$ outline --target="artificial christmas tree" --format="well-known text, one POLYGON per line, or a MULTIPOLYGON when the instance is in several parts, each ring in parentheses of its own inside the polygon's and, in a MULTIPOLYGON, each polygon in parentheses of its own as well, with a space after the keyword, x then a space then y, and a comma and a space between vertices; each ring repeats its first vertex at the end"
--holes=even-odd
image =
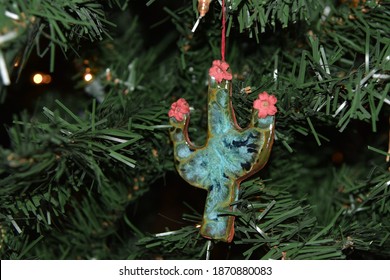
POLYGON ((389 4, 385 1, 226 0, 226 58, 232 70, 232 103, 239 127, 249 126, 251 106, 263 91, 273 93, 278 100, 275 118, 275 140, 267 165, 258 173, 242 182, 236 199, 230 205, 234 210, 222 214, 235 218, 234 237, 229 244, 206 239, 199 234, 206 192, 191 187, 177 174, 169 132, 172 128, 167 113, 172 103, 184 97, 191 106, 191 125, 187 131, 193 142, 201 145, 207 140, 207 84, 209 63, 219 58, 222 10, 220 1, 210 1, 207 13, 199 14, 197 1, 125 1, 87 1, 75 0, 31 1, 15 0, 0 2, 0 46, 2 145, 0 152, 0 253, 2 259, 240 259, 301 259, 388 258, 390 250, 389 188, 390 176, 386 161, 389 140, 388 123, 390 48, 389 4), (39 85, 31 81, 39 73, 42 79, 39 85), (43 83, 45 75, 50 75, 50 82, 43 83))

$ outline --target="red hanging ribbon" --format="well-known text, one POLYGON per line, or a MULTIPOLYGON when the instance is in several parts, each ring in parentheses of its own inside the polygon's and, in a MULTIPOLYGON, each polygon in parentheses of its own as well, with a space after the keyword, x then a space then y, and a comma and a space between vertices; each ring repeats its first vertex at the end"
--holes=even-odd
POLYGON ((222 30, 221 47, 221 60, 224 61, 225 61, 225 54, 226 36, 226 26, 225 9, 225 0, 222 0, 222 30))

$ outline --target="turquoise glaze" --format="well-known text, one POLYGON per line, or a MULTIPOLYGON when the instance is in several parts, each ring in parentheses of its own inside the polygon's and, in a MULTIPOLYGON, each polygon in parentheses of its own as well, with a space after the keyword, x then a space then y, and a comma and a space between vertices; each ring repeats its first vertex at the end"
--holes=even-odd
POLYGON ((240 182, 261 169, 266 163, 270 154, 274 137, 274 116, 268 116, 264 118, 258 118, 257 110, 253 109, 250 125, 245 129, 240 128, 237 123, 231 103, 231 81, 223 80, 219 84, 210 75, 208 94, 208 137, 204 146, 197 146, 192 143, 188 136, 189 114, 184 115, 183 121, 179 122, 174 118, 169 118, 172 126, 170 134, 174 147, 174 155, 176 168, 181 177, 193 186, 207 190, 208 192, 200 233, 207 238, 230 242, 234 235, 234 208, 230 205, 238 200, 240 182))

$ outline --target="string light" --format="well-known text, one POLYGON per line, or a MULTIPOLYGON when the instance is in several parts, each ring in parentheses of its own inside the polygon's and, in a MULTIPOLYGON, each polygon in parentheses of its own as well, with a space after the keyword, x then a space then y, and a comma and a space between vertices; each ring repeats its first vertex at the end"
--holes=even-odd
POLYGON ((86 82, 90 82, 93 78, 93 75, 90 73, 85 73, 84 75, 84 79, 86 82))
POLYGON ((200 22, 200 21, 206 14, 209 10, 209 8, 211 0, 198 0, 198 8, 199 16, 191 31, 194 32, 197 28, 200 22))
POLYGON ((33 83, 37 85, 43 84, 47 84, 51 83, 52 79, 51 75, 47 74, 39 73, 35 73, 34 75, 33 73, 32 79, 33 83))
POLYGON ((92 81, 93 77, 92 73, 91 75, 91 70, 88 66, 85 70, 84 76, 84 80, 87 82, 88 82, 92 81))
POLYGON ((34 74, 33 78, 33 82, 36 84, 41 84, 43 80, 43 78, 42 74, 38 73, 34 74))

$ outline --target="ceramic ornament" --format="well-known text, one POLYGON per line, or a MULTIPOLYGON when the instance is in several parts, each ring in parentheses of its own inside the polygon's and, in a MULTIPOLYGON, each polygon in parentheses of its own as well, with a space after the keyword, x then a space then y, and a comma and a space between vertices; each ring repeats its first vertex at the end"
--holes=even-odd
POLYGON ((169 113, 171 128, 170 136, 173 143, 175 164, 180 176, 191 185, 208 191, 200 234, 206 238, 228 242, 232 241, 234 234, 234 208, 232 204, 238 200, 239 186, 242 181, 263 168, 269 158, 274 138, 275 114, 277 110, 275 106, 276 97, 265 92, 261 93, 254 102, 250 125, 243 130, 237 123, 231 101, 232 93, 232 75, 227 62, 216 59, 209 71, 208 104, 208 133, 205 145, 199 146, 192 143, 188 135, 188 128, 190 120, 190 111, 189 106, 185 99, 181 98, 171 106, 169 113))

